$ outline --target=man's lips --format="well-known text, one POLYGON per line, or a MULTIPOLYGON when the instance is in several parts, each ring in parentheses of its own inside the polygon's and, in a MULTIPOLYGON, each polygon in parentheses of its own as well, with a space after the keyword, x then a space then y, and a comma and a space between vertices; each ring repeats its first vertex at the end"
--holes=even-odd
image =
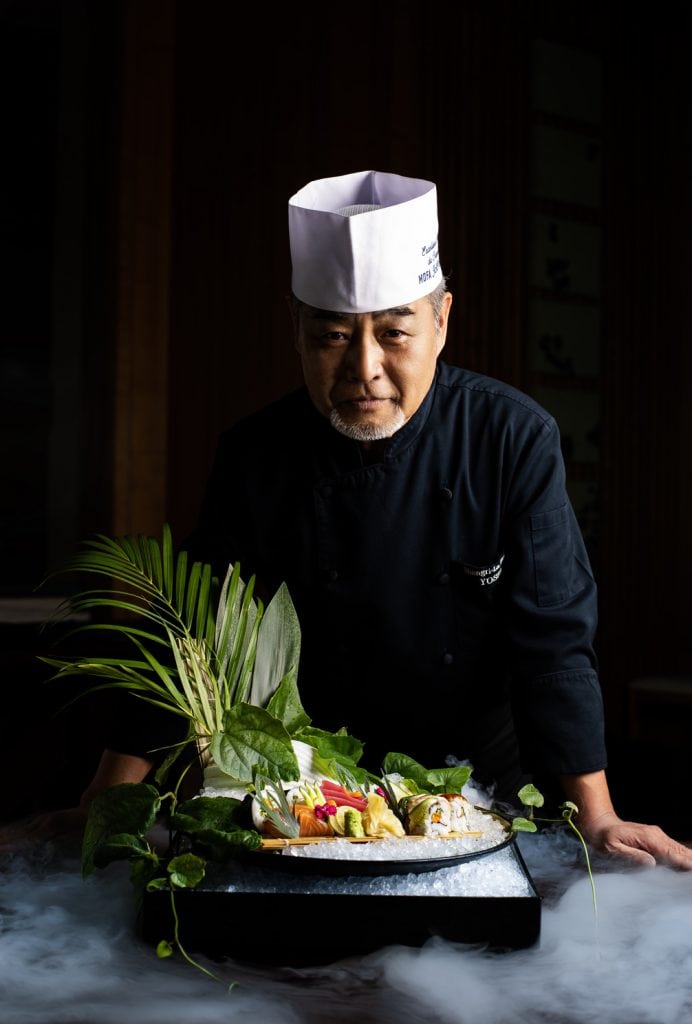
POLYGON ((372 396, 368 395, 342 399, 336 402, 337 407, 344 409, 352 409, 356 411, 370 411, 382 408, 384 405, 393 401, 391 398, 382 396, 372 396))
POLYGON ((337 402, 337 408, 342 416, 371 416, 382 412, 383 409, 389 408, 392 400, 391 398, 375 398, 371 396, 364 398, 346 398, 342 401, 337 402))

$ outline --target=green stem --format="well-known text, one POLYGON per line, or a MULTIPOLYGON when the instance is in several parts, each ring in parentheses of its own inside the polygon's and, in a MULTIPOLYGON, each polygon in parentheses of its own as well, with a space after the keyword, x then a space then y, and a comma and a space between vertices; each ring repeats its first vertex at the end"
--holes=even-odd
POLYGON ((185 960, 192 966, 206 975, 211 979, 227 986, 230 992, 237 985, 237 981, 229 984, 223 979, 206 968, 190 956, 182 944, 179 933, 179 920, 175 900, 175 892, 171 887, 170 894, 170 899, 171 907, 174 923, 174 941, 176 946, 185 960))
POLYGON ((592 894, 592 899, 594 915, 597 918, 597 903, 595 885, 587 845, 580 831, 569 816, 565 819, 577 836, 583 848, 592 894))
POLYGON ((566 822, 577 836, 583 849, 591 888, 594 916, 597 917, 597 902, 595 886, 588 849, 587 845, 580 831, 572 820, 571 814, 567 814, 560 819, 537 817, 533 820, 540 822, 554 824, 562 824, 566 822))

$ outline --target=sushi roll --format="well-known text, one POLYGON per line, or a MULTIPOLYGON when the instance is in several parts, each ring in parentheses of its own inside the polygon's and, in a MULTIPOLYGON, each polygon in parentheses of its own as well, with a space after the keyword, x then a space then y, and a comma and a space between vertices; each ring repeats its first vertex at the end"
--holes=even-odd
POLYGON ((450 829, 453 832, 464 832, 469 831, 469 825, 467 817, 467 813, 471 806, 470 802, 462 794, 445 794, 445 797, 449 803, 451 812, 450 829))
POLYGON ((435 796, 424 794, 420 794, 407 799, 405 806, 405 821, 406 833, 410 835, 435 836, 448 834, 451 830, 451 809, 449 801, 443 796, 435 796))

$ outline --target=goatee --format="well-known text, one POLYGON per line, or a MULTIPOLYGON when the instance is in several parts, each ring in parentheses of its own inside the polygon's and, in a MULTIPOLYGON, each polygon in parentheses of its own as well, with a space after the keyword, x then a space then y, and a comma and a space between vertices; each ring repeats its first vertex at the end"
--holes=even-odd
POLYGON ((365 424, 349 423, 343 420, 337 408, 332 409, 329 417, 331 425, 340 433, 353 440, 364 442, 382 440, 391 436, 405 424, 406 418, 400 406, 395 406, 393 413, 388 422, 381 424, 365 424))

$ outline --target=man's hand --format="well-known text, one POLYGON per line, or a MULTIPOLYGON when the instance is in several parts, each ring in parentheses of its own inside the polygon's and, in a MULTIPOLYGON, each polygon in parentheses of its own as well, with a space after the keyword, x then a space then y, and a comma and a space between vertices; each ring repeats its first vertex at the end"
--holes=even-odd
POLYGON ((89 807, 94 797, 104 790, 119 783, 144 781, 152 766, 152 761, 141 757, 104 750, 94 777, 80 799, 80 806, 37 814, 0 828, 0 852, 20 851, 33 845, 63 837, 78 838, 83 831, 88 815, 89 807))
POLYGON ((0 852, 18 852, 35 844, 69 836, 76 838, 81 835, 87 816, 87 809, 82 806, 37 814, 0 828, 0 852))
POLYGON ((575 823, 584 837, 594 848, 643 866, 653 866, 658 863, 679 869, 692 870, 692 850, 671 838, 658 826, 624 821, 616 813, 612 803, 604 771, 578 775, 565 775, 560 778, 566 797, 579 807, 575 823))
POLYGON ((577 815, 575 822, 587 841, 595 848, 604 852, 618 856, 644 867, 654 867, 657 863, 683 870, 692 870, 692 849, 676 841, 669 836, 658 826, 636 823, 622 820, 613 812, 608 812, 588 822, 580 823, 581 815, 577 815))

